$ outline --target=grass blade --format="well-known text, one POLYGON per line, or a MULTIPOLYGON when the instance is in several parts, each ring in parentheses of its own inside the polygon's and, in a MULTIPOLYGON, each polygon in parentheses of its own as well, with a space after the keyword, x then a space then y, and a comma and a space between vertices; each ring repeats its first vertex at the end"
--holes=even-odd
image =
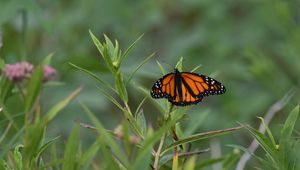
POLYGON ((25 98, 25 111, 26 113, 30 111, 31 111, 32 108, 39 94, 42 87, 43 74, 43 70, 41 65, 39 65, 35 70, 32 75, 28 85, 27 92, 27 94, 25 98))
POLYGON ((117 93, 115 89, 114 88, 113 89, 111 85, 106 82, 90 71, 80 67, 74 64, 70 63, 69 63, 70 65, 79 70, 85 73, 96 80, 97 81, 103 85, 107 88, 115 92, 116 93, 117 93))
POLYGON ((145 169, 145 166, 150 166, 151 150, 155 143, 160 139, 163 134, 167 133, 167 132, 171 127, 175 125, 178 120, 181 119, 184 113, 179 113, 173 115, 171 120, 167 122, 157 131, 153 134, 145 139, 141 144, 141 146, 140 150, 139 150, 136 158, 135 161, 130 169, 135 170, 145 169))
POLYGON ((129 76, 129 77, 126 82, 126 85, 130 82, 136 72, 146 63, 156 54, 154 53, 151 54, 142 61, 135 69, 129 76))
POLYGON ((192 142, 201 140, 217 136, 227 134, 227 133, 235 131, 240 129, 244 127, 243 126, 239 126, 239 127, 230 128, 226 129, 213 131, 202 133, 197 134, 189 136, 189 137, 181 139, 173 143, 166 147, 166 149, 160 154, 163 155, 168 151, 172 149, 177 146, 192 142))
POLYGON ((78 143, 79 128, 79 124, 76 124, 73 128, 73 129, 69 138, 66 145, 66 151, 65 149, 64 159, 63 163, 62 170, 76 170, 77 159, 76 158, 77 153, 78 149, 78 143))
POLYGON ((164 68, 158 60, 156 60, 156 62, 160 69, 163 75, 167 74, 166 73, 166 70, 164 68))
POLYGON ((82 169, 87 169, 90 164, 91 161, 98 151, 100 147, 101 144, 100 139, 99 137, 88 150, 84 153, 80 159, 79 164, 81 166, 86 167, 82 169))
POLYGON ((130 166, 129 165, 129 162, 127 158, 127 157, 122 150, 118 145, 113 139, 112 137, 102 125, 94 115, 85 105, 81 104, 82 107, 87 114, 90 119, 94 125, 97 129, 98 133, 100 134, 102 139, 105 144, 106 145, 110 147, 111 151, 114 155, 116 155, 117 160, 118 160, 126 167, 130 166))
POLYGON ((298 106, 294 108, 290 113, 287 119, 284 124, 284 126, 281 133, 280 142, 280 146, 286 141, 291 138, 292 133, 298 117, 299 111, 299 106, 298 106))
POLYGON ((128 56, 129 52, 133 49, 137 42, 142 38, 144 34, 143 34, 137 38, 125 51, 123 55, 121 57, 119 61, 118 68, 119 68, 122 63, 123 63, 124 59, 128 56))
POLYGON ((245 126, 246 128, 250 133, 259 143, 261 147, 262 147, 272 160, 272 161, 275 165, 277 162, 277 158, 276 154, 277 150, 273 145, 271 140, 270 140, 263 134, 257 130, 251 127, 247 126, 245 126))

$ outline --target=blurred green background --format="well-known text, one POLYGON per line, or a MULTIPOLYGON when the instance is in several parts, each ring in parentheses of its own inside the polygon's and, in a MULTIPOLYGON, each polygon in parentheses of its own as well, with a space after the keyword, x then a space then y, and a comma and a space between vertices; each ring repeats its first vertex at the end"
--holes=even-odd
MULTIPOLYGON (((104 62, 93 43, 88 32, 89 28, 102 41, 104 33, 112 39, 116 39, 120 42, 122 50, 126 48, 143 33, 144 35, 121 68, 128 73, 140 63, 149 54, 156 52, 155 57, 139 70, 129 88, 129 104, 136 107, 145 95, 138 87, 150 89, 155 81, 162 75, 155 61, 158 60, 170 73, 179 59, 183 55, 184 70, 188 71, 199 65, 203 66, 196 72, 211 76, 222 82, 227 88, 226 94, 207 98, 199 105, 191 107, 188 118, 183 122, 184 127, 196 124, 197 132, 226 128, 238 125, 238 122, 250 124, 256 127, 260 123, 256 116, 263 116, 271 105, 278 100, 294 86, 298 92, 284 110, 277 114, 270 126, 275 133, 280 131, 282 123, 290 109, 299 102, 298 91, 300 80, 300 0, 228 0, 224 1, 212 0, 187 0, 175 1, 163 0, 159 1, 105 0, 66 1, 53 0, 49 1, 43 0, 0 0, 0 29, 2 33, 3 46, 0 50, 0 56, 8 63, 25 60, 35 63, 39 62, 50 53, 55 52, 51 65, 58 70, 58 79, 64 85, 46 88, 43 93, 43 106, 45 110, 61 99, 79 86, 83 86, 84 90, 78 99, 94 111, 107 128, 112 129, 120 123, 124 118, 120 111, 112 104, 97 92, 96 83, 89 78, 70 66, 69 62, 90 70, 102 76, 105 80, 112 81, 104 62)), ((61 134, 67 136, 75 121, 88 122, 86 117, 78 103, 74 102, 54 121, 48 129, 50 134, 61 134)), ((235 144, 247 147, 251 140, 250 136, 244 131, 219 138, 224 153, 231 149, 225 145, 235 144)), ((148 98, 143 106, 147 120, 155 127, 157 123, 157 112, 148 98)), ((87 145, 93 140, 93 133, 82 129, 82 142, 87 145)), ((198 144, 202 148, 209 144, 198 144)))

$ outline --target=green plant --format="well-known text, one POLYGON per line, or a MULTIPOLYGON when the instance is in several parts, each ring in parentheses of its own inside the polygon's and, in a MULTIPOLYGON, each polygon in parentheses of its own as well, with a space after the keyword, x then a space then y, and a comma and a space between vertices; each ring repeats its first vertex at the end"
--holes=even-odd
MULTIPOLYGON (((193 169, 192 167, 198 166, 196 162, 195 156, 209 150, 201 150, 191 151, 189 147, 192 142, 203 140, 237 130, 242 127, 239 127, 190 135, 180 138, 177 135, 181 130, 179 125, 181 120, 188 113, 188 108, 173 107, 171 104, 150 99, 154 104, 157 110, 161 112, 161 120, 157 129, 147 126, 147 121, 144 115, 143 108, 144 101, 149 97, 149 90, 141 87, 140 92, 146 96, 140 103, 135 112, 128 103, 129 101, 127 89, 133 76, 143 64, 144 64, 155 54, 152 54, 145 58, 129 75, 125 76, 121 68, 122 63, 136 43, 141 38, 138 38, 123 54, 120 49, 118 41, 113 44, 111 40, 104 34, 105 42, 102 43, 90 32, 92 39, 111 73, 114 80, 114 87, 100 77, 86 69, 74 64, 70 63, 70 65, 85 73, 100 83, 98 90, 103 95, 122 111, 124 115, 125 122, 121 123, 122 130, 121 134, 104 128, 102 124, 86 106, 82 104, 83 108, 88 115, 100 137, 96 139, 105 146, 98 145, 97 150, 100 149, 106 163, 104 167, 108 168, 108 164, 114 167, 113 169, 149 169, 151 168, 156 169, 165 168, 169 166, 168 162, 173 161, 173 169, 177 169, 180 167, 189 167, 189 169, 193 169), (133 135, 137 137, 141 140, 135 146, 130 143, 129 138, 133 135), (116 141, 122 139, 123 147, 116 141)), ((182 57, 175 66, 182 70, 182 57)), ((202 167, 208 166, 215 162, 203 164, 202 167)), ((164 68, 158 63, 162 71, 165 72, 164 68)), ((224 161, 225 157, 219 160, 224 161)))
MULTIPOLYGON (((253 157, 261 163, 261 169, 270 170, 296 170, 300 168, 300 163, 299 165, 300 158, 298 153, 300 148, 299 142, 298 138, 293 137, 292 134, 295 129, 294 129, 297 119, 299 112, 299 105, 291 111, 282 128, 280 138, 278 142, 275 139, 273 134, 269 128, 264 122, 264 118, 259 118, 262 122, 266 129, 266 135, 253 128, 247 125, 246 128, 251 135, 257 140, 260 146, 263 150, 265 152, 265 156, 263 157, 256 154, 252 154, 253 157)), ((247 149, 241 148, 246 152, 247 152, 247 149)))

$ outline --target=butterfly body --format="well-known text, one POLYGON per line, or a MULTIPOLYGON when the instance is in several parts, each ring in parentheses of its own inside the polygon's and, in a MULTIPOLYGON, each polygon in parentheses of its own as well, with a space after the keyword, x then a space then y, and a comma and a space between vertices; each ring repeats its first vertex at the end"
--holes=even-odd
POLYGON ((179 72, 176 68, 173 73, 167 74, 155 82, 152 88, 150 93, 153 98, 167 98, 169 102, 175 105, 180 106, 184 106, 189 105, 196 104, 202 101, 203 97, 211 95, 216 95, 225 93, 226 89, 221 83, 214 79, 207 76, 189 72, 179 72))

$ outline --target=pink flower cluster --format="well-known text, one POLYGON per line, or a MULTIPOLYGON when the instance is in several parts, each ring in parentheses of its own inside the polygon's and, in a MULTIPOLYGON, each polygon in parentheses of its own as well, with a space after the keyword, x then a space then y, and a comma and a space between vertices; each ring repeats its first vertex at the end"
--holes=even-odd
MULTIPOLYGON (((6 64, 3 70, 3 73, 5 77, 12 81, 20 81, 26 78, 30 77, 30 76, 34 69, 34 66, 31 64, 25 61, 22 62, 13 64, 6 64)), ((44 66, 43 67, 44 77, 44 81, 48 81, 49 80, 56 74, 56 70, 53 67, 46 65, 44 66)))
POLYGON ((6 64, 4 68, 3 72, 6 78, 7 77, 9 80, 14 81, 19 81, 27 77, 29 77, 33 70, 33 65, 25 61, 23 62, 22 62, 14 64, 6 64))
POLYGON ((44 81, 48 81, 49 80, 54 76, 56 75, 56 71, 53 67, 46 65, 45 64, 43 68, 44 76, 44 81))

